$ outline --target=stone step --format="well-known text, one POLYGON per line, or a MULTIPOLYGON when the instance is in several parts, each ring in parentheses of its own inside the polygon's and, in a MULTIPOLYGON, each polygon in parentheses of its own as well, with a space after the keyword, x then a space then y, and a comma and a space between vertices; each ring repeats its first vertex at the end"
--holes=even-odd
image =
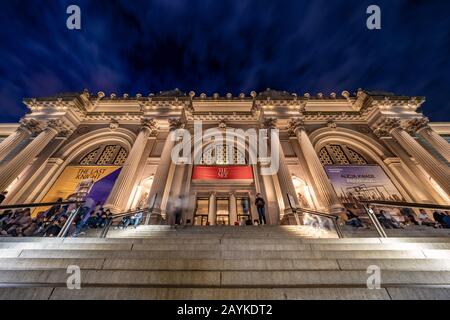
POLYGON ((140 259, 62 259, 58 258, 52 259, 9 258, 7 259, 0 259, 0 270, 46 270, 67 269, 68 266, 74 265, 78 266, 83 270, 91 269, 118 270, 197 270, 225 271, 228 270, 236 271, 241 270, 245 271, 260 270, 367 270, 368 267, 374 265, 379 266, 381 270, 432 271, 450 271, 450 260, 402 259, 325 259, 271 259, 267 260, 249 259, 140 259))
MULTIPOLYGON (((366 287, 368 274, 365 270, 339 271, 251 271, 146 271, 124 270, 82 270, 81 279, 83 285, 132 286, 171 286, 234 287, 238 288, 253 287, 294 287, 335 286, 339 287, 354 286, 366 287)), ((389 286, 412 284, 416 286, 423 285, 450 286, 450 271, 396 271, 384 270, 381 275, 381 281, 384 287, 389 286)), ((68 275, 65 270, 40 270, 26 271, 18 270, 10 271, 0 272, 0 284, 4 285, 37 284, 41 286, 66 285, 68 275)))
POLYGON ((410 299, 439 300, 450 300, 450 288, 399 287, 390 287, 377 290, 372 290, 361 288, 278 288, 274 289, 248 288, 149 288, 117 288, 89 287, 78 290, 70 290, 60 287, 45 287, 41 288, 0 288, 0 300, 118 300, 233 300, 316 300, 320 299, 335 300, 399 300, 410 299))
POLYGON ((148 244, 149 243, 94 243, 55 243, 21 242, 17 243, 11 242, 0 243, 0 249, 29 250, 129 250, 140 251, 144 250, 149 251, 241 251, 249 252, 254 251, 303 251, 307 250, 320 251, 348 251, 346 250, 358 251, 369 250, 367 251, 418 250, 426 249, 431 250, 450 250, 450 243, 395 243, 365 244, 353 243, 349 244, 329 243, 318 244, 314 243, 281 244, 275 243, 248 243, 226 242, 222 244, 216 243, 209 244, 165 243, 164 242, 148 244))
MULTIPOLYGON (((229 238, 231 237, 213 238, 200 236, 196 237, 185 237, 181 236, 142 238, 131 239, 127 238, 46 238, 24 237, 18 238, 10 237, 0 238, 0 243, 27 243, 31 242, 48 243, 104 243, 111 244, 115 243, 152 244, 164 242, 170 244, 186 243, 187 244, 238 244, 244 241, 248 244, 273 244, 275 240, 264 238, 229 238)), ((354 238, 332 239, 308 239, 292 237, 276 238, 276 244, 296 244, 300 243, 321 244, 356 244, 403 243, 450 243, 450 237, 446 238, 354 238)))
POLYGON ((154 250, 128 250, 124 251, 118 250, 32 250, 26 249, 20 252, 11 252, 9 257, 32 258, 95 258, 100 259, 105 258, 144 259, 142 258, 153 259, 423 259, 427 258, 432 259, 450 259, 450 250, 358 250, 328 251, 298 250, 288 251, 274 250, 257 251, 259 250, 247 251, 220 251, 214 250, 206 251, 166 250, 162 251, 154 250))

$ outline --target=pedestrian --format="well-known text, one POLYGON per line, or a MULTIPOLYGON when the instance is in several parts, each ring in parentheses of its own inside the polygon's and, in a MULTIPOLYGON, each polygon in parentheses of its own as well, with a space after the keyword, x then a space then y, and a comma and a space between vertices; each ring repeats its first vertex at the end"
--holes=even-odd
POLYGON ((266 224, 265 209, 265 201, 262 197, 260 193, 259 192, 256 196, 255 205, 256 205, 259 218, 259 224, 261 225, 266 224))

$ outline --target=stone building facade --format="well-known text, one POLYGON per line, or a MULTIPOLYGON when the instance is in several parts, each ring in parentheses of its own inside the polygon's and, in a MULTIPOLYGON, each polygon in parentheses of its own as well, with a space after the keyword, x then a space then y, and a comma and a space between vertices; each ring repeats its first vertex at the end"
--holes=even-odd
POLYGON ((3 204, 47 202, 80 194, 90 195, 115 213, 148 206, 153 207, 151 223, 170 218, 178 200, 182 199, 183 221, 198 225, 213 224, 233 224, 248 214, 256 219, 255 196, 260 192, 266 200, 268 224, 279 224, 291 211, 292 206, 328 213, 336 213, 342 210, 347 199, 364 193, 390 199, 389 190, 382 181, 386 179, 398 193, 394 200, 423 203, 450 204, 450 149, 449 145, 450 123, 430 123, 419 110, 425 101, 424 97, 413 97, 360 90, 356 93, 300 95, 268 89, 264 92, 226 96, 186 93, 176 90, 145 96, 139 94, 135 96, 84 92, 23 100, 30 111, 16 124, 0 124, 0 189, 9 191, 3 204), (260 158, 255 164, 249 162, 251 143, 246 141, 243 149, 218 145, 202 140, 200 149, 191 151, 193 157, 199 157, 200 163, 172 162, 172 151, 178 140, 173 133, 182 127, 194 135, 194 123, 202 121, 203 130, 232 128, 245 130, 266 128, 279 130, 279 167, 276 173, 269 175, 260 174, 267 163, 260 158), (333 181, 331 174, 337 168, 344 171, 351 167, 358 172, 378 170, 383 176, 378 186, 375 175, 360 173, 345 175, 348 181, 357 182, 357 186, 344 189, 333 181))

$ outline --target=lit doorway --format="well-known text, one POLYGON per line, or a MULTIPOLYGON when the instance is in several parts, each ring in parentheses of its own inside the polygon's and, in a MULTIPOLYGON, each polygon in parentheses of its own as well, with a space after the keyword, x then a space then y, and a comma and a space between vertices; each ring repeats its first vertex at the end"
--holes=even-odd
POLYGON ((197 198, 196 202, 196 206, 194 218, 194 225, 201 226, 206 226, 208 221, 209 205, 209 198, 197 198))
POLYGON ((217 197, 216 206, 216 224, 219 225, 229 225, 229 198, 222 197, 218 198, 217 197))

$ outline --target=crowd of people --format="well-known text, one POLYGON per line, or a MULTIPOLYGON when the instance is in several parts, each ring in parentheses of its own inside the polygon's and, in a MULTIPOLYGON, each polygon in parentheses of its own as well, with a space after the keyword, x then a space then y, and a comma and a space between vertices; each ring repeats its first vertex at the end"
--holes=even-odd
MULTIPOLYGON (((410 208, 402 208, 400 211, 401 220, 386 210, 382 209, 376 212, 375 213, 376 218, 385 229, 402 229, 411 225, 422 226, 420 225, 438 228, 450 228, 450 214, 449 212, 437 210, 433 212, 433 219, 431 219, 424 209, 420 209, 418 215, 410 208)), ((351 210, 347 210, 345 216, 345 224, 357 228, 370 228, 367 224, 363 223, 362 219, 351 210)))
MULTIPOLYGON (((5 237, 36 237, 40 236, 47 237, 53 237, 58 235, 67 221, 69 213, 69 205, 56 204, 47 210, 40 212, 33 216, 30 208, 26 208, 14 210, 6 210, 0 214, 0 236, 5 237)), ((57 202, 63 202, 61 200, 57 202)))
MULTIPOLYGON (((66 235, 75 237, 84 234, 91 229, 104 229, 108 224, 113 222, 113 215, 109 209, 104 209, 99 202, 94 206, 90 206, 88 202, 79 208, 74 204, 63 204, 63 199, 58 199, 56 204, 52 206, 47 210, 38 212, 33 214, 31 209, 27 208, 12 210, 6 210, 0 213, 0 237, 55 237, 59 235, 72 213, 76 213, 69 227, 68 226, 66 235)), ((130 226, 136 227, 143 222, 143 212, 139 210, 133 214, 128 215, 122 218, 118 223, 117 228, 125 229, 130 226)))

